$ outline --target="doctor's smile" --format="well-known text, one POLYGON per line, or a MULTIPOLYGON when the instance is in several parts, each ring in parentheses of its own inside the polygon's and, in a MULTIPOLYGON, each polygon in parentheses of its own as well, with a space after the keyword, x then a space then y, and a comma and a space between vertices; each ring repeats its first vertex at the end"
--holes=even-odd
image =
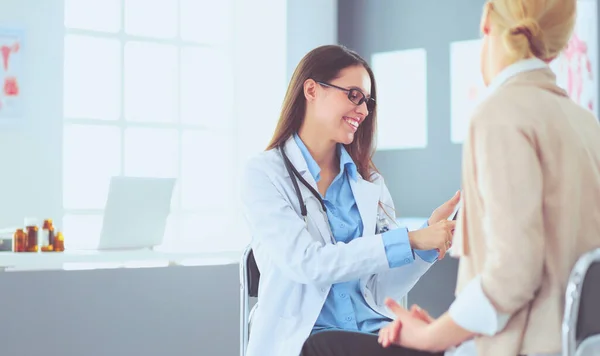
POLYGON ((343 119, 353 130, 353 132, 356 132, 359 126, 362 119, 358 118, 355 118, 344 116, 343 119))

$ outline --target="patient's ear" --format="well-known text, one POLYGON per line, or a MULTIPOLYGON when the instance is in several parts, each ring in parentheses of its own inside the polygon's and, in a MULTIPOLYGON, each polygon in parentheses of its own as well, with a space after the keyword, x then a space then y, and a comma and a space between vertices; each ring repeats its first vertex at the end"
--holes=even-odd
POLYGON ((489 2, 488 1, 484 7, 483 13, 480 22, 480 30, 483 36, 484 35, 489 35, 491 31, 490 16, 490 12, 492 9, 493 4, 489 2))

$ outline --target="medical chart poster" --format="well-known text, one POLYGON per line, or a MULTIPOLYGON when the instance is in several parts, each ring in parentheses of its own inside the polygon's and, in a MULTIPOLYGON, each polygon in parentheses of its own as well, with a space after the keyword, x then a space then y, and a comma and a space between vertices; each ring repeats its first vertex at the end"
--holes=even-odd
POLYGON ((550 65, 557 77, 557 84, 566 90, 571 98, 580 105, 588 109, 598 116, 598 29, 597 0, 579 0, 577 3, 577 18, 574 32, 565 50, 550 65))
POLYGON ((377 150, 416 149, 425 148, 427 144, 427 73, 426 52, 423 48, 395 51, 374 53, 371 60, 374 74, 377 79, 377 150))
POLYGON ((22 82, 23 78, 23 43, 24 35, 23 31, 16 29, 9 29, 0 27, 0 122, 14 121, 21 119, 23 112, 22 82))
POLYGON ((450 97, 451 107, 450 111, 451 129, 451 143, 461 144, 466 137, 471 116, 475 108, 481 101, 485 93, 486 88, 483 79, 480 68, 480 55, 482 40, 468 40, 466 41, 451 42, 450 47, 450 97))

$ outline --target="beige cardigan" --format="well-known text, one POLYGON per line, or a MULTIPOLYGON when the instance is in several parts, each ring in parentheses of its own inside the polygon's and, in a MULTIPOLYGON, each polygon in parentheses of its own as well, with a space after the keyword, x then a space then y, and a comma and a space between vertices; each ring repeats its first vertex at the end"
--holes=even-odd
POLYGON ((457 225, 453 250, 460 258, 457 294, 476 276, 480 276, 482 289, 498 312, 511 314, 511 318, 504 330, 492 337, 482 336, 476 339, 478 355, 493 356, 515 356, 521 354, 554 353, 561 351, 561 331, 566 283, 571 269, 579 256, 587 251, 600 246, 600 124, 591 113, 574 103, 555 83, 555 76, 548 68, 516 74, 494 91, 477 109, 473 116, 463 150, 462 196, 463 206, 457 225))

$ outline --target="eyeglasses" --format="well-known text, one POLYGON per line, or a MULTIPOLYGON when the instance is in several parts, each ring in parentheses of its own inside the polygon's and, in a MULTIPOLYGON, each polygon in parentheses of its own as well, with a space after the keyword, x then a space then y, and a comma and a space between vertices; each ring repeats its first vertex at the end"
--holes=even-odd
POLYGON ((370 113, 375 109, 375 99, 366 97, 364 93, 358 89, 354 88, 348 89, 344 88, 331 84, 323 82, 318 81, 317 83, 323 86, 334 88, 342 91, 347 92, 349 100, 356 105, 361 105, 366 102, 367 109, 370 113))

